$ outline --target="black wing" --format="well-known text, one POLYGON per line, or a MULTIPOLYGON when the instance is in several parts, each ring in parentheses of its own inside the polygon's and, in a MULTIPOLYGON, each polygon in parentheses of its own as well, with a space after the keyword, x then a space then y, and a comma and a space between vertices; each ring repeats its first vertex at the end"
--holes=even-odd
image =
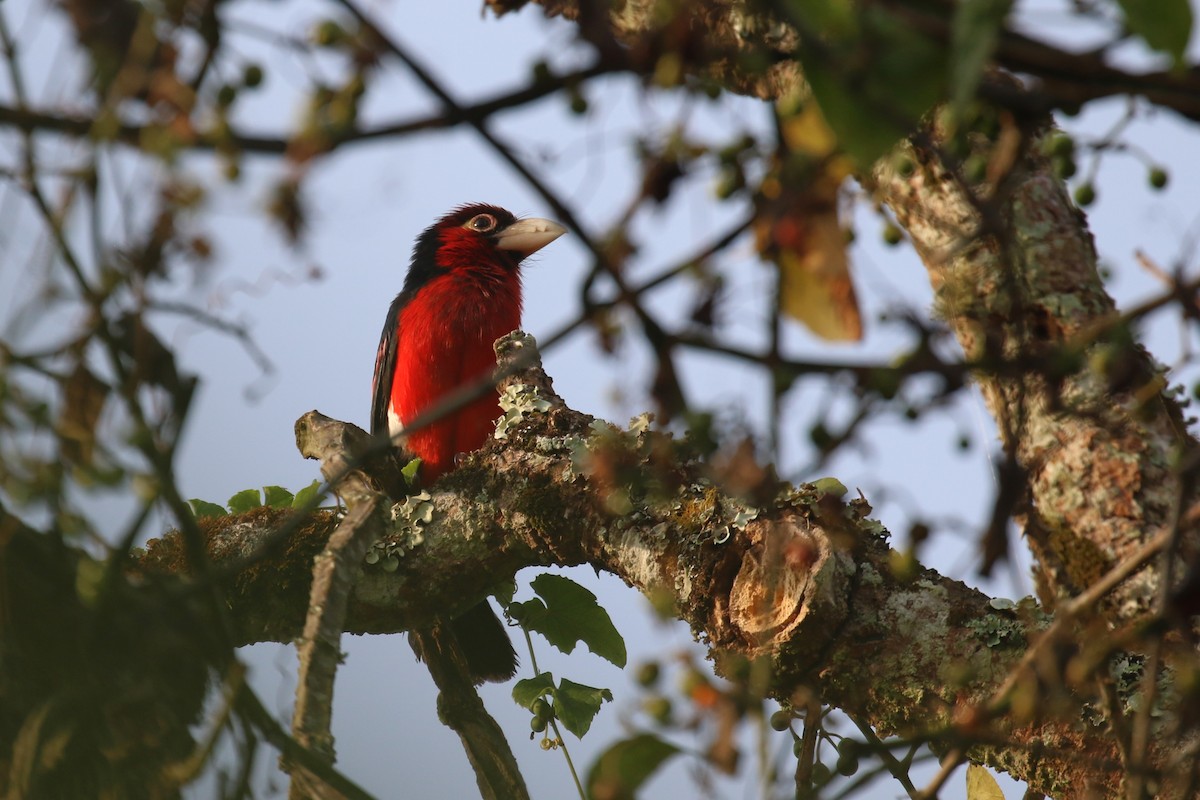
POLYGON ((402 293, 395 298, 388 311, 377 352, 373 381, 373 396, 370 422, 372 435, 387 435, 389 431, 388 412, 397 358, 398 336, 398 320, 401 308, 406 304, 406 294, 402 293))

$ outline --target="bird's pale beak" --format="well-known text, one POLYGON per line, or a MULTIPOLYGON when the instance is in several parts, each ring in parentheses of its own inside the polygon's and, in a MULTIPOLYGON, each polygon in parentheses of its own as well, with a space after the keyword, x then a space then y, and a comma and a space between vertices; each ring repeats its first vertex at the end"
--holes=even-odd
POLYGON ((551 220, 539 218, 528 218, 519 220, 496 233, 494 237, 496 247, 520 253, 523 258, 539 250, 565 233, 567 228, 551 220))

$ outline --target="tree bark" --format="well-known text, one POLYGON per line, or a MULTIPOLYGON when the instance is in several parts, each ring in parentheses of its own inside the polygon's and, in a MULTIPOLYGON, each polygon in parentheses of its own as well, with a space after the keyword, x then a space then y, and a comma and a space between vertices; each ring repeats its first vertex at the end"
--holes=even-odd
MULTIPOLYGON (((1179 520, 1178 509, 1192 507, 1198 499, 1194 485, 1174 467, 1194 444, 1174 396, 1167 392, 1166 371, 1137 344, 1098 275, 1094 246, 1083 216, 1032 141, 999 186, 972 186, 945 168, 932 148, 919 144, 907 149, 919 166, 905 179, 889 161, 878 165, 873 175, 877 195, 888 204, 908 233, 928 270, 939 310, 970 360, 1026 360, 1033 368, 1014 374, 977 374, 978 381, 1006 448, 1026 476, 1021 508, 1027 540, 1038 561, 1043 602, 1080 593, 1129 555, 1179 520)), ((1113 625, 1147 617, 1161 596, 1160 570, 1151 564, 1111 594, 1101 608, 1113 625)), ((1195 553, 1195 530, 1181 534, 1184 553, 1195 553)))

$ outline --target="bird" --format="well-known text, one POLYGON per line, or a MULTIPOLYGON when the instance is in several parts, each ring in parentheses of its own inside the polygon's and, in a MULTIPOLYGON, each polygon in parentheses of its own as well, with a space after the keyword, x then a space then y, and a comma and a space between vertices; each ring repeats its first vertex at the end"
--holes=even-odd
MULTIPOLYGON (((496 392, 487 393, 464 407, 407 433, 404 427, 424 412, 434 411, 448 395, 491 374, 495 366, 493 341, 521 327, 522 303, 521 262, 567 232, 563 226, 546 218, 518 218, 499 206, 478 203, 460 206, 438 219, 418 236, 402 288, 389 307, 376 355, 370 429, 374 436, 388 436, 421 461, 420 480, 426 486, 454 469, 457 455, 479 449, 491 436, 500 411, 496 392)), ((516 673, 517 657, 503 625, 485 600, 450 621, 448 629, 457 641, 473 682, 506 681, 516 673)))

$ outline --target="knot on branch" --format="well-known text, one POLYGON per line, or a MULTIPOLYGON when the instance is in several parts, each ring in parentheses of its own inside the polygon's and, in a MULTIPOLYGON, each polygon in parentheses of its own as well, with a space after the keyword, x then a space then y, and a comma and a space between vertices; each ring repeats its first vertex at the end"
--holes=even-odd
POLYGON ((752 523, 745 528, 751 544, 744 553, 729 594, 729 618, 743 639, 761 651, 772 651, 798 637, 810 645, 815 641, 824 641, 845 615, 848 578, 853 564, 845 564, 828 536, 811 530, 794 517, 752 523))
POLYGON ((389 444, 377 440, 356 425, 332 419, 315 410, 305 413, 295 424, 296 444, 303 458, 320 460, 322 475, 351 507, 362 500, 391 488, 391 482, 400 480, 389 444))

